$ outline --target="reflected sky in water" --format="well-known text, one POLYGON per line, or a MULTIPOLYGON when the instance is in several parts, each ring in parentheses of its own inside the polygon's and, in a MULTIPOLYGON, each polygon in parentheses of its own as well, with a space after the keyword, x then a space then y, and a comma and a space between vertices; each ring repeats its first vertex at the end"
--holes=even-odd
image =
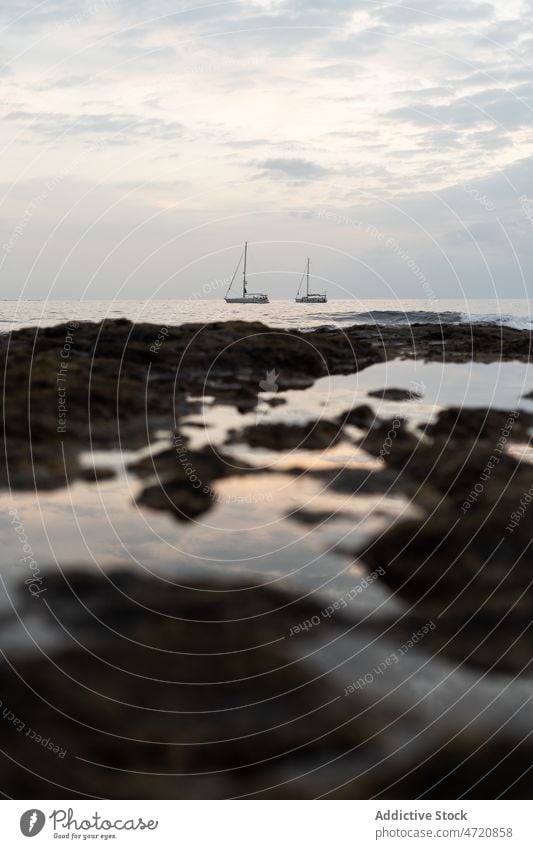
MULTIPOLYGON (((247 579, 273 584, 305 595, 315 593, 327 600, 348 590, 365 570, 353 553, 400 516, 415 515, 407 500, 397 495, 343 494, 327 490, 321 477, 303 474, 338 468, 376 470, 381 466, 354 443, 360 434, 355 428, 346 428, 346 438, 326 451, 289 451, 281 453, 239 445, 226 446, 221 450, 258 467, 258 473, 215 482, 216 499, 211 510, 191 522, 178 521, 169 513, 141 507, 134 502, 144 483, 125 472, 123 456, 101 454, 95 459, 116 465, 117 479, 89 484, 81 481, 56 492, 0 494, 0 541, 3 552, 2 578, 7 592, 1 593, 0 610, 6 611, 16 596, 16 589, 29 575, 8 508, 14 506, 40 570, 69 569, 105 570, 118 567, 144 571, 174 583, 195 585, 207 577, 247 579), (300 508, 321 513, 320 521, 311 525, 293 516, 300 508)), ((258 421, 299 422, 319 417, 333 418, 359 403, 370 403, 379 417, 404 416, 412 422, 428 421, 440 406, 455 404, 515 408, 523 394, 533 388, 533 376, 528 365, 511 363, 446 365, 398 361, 372 366, 359 374, 320 379, 312 388, 279 393, 288 403, 241 415, 232 408, 206 405, 205 412, 187 421, 207 426, 186 429, 195 447, 210 443, 219 447, 230 431, 258 421), (367 397, 368 390, 390 387, 423 390, 423 400, 395 403, 367 397)), ((378 585, 359 598, 357 615, 385 602, 387 591, 378 585)), ((521 402, 521 406, 533 407, 532 402, 521 402)), ((157 450, 166 443, 151 446, 157 450)))

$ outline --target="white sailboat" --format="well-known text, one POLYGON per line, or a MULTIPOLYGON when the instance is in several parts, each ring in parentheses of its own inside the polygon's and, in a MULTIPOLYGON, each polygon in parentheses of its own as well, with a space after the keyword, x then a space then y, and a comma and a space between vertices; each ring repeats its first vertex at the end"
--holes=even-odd
POLYGON ((322 293, 309 293, 310 260, 308 257, 306 268, 302 277, 295 300, 299 303, 308 303, 312 304, 321 303, 327 303, 327 299, 326 292, 322 293), (305 277, 306 283, 306 295, 300 295, 300 291, 305 277))
POLYGON ((234 281, 240 266, 241 259, 236 269, 225 297, 226 303, 255 304, 269 304, 269 299, 266 294, 258 293, 249 293, 247 290, 247 256, 248 244, 246 241, 244 249, 244 267, 243 272, 242 295, 230 297, 230 292, 234 281))

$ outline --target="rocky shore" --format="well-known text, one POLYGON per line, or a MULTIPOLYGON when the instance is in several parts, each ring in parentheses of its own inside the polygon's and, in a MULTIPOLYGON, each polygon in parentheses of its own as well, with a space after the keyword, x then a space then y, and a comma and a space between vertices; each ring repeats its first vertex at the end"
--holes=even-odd
MULTIPOLYGON (((189 585, 142 576, 127 567, 96 575, 67 562, 46 576, 46 594, 36 598, 21 591, 16 612, 37 618, 43 630, 60 635, 64 645, 51 653, 6 652, 0 665, 0 747, 3 752, 4 792, 13 797, 205 798, 252 797, 307 798, 419 797, 455 798, 459 788, 466 797, 527 797, 531 789, 524 766, 532 748, 520 725, 492 725, 480 718, 466 734, 464 716, 450 711, 433 725, 419 708, 402 706, 387 687, 377 696, 365 677, 387 680, 376 668, 397 666, 400 647, 411 641, 408 663, 444 663, 453 675, 483 676, 488 682, 529 681, 533 651, 532 557, 529 504, 533 499, 533 466, 527 461, 533 415, 525 410, 448 407, 416 427, 399 413, 394 419, 377 415, 375 401, 418 402, 419 393, 402 388, 370 391, 367 403, 302 423, 257 421, 229 431, 224 444, 191 445, 188 419, 210 407, 228 407, 245 415, 256 410, 268 374, 279 392, 310 387, 319 377, 352 373, 397 358, 442 362, 530 362, 531 333, 490 325, 361 326, 303 332, 274 330, 258 323, 235 322, 162 328, 120 320, 22 330, 0 337, 4 384, 2 421, 5 453, 1 487, 14 495, 96 485, 115 474, 102 460, 88 467, 82 452, 137 451, 126 470, 138 483, 137 507, 169 513, 182 529, 215 508, 219 482, 255 476, 255 466, 232 453, 239 446, 283 455, 296 450, 317 455, 341 447, 368 457, 369 469, 343 464, 332 455, 328 465, 297 473, 322 485, 327 493, 359 498, 397 497, 412 509, 352 550, 353 562, 397 605, 389 618, 365 620, 357 606, 327 605, 317 594, 307 597, 270 587, 257 575, 247 581, 205 582, 189 585), (353 668, 354 656, 367 653, 369 659, 349 685, 339 673, 353 668), (347 646, 341 662, 327 665, 329 646, 347 646)), ((301 507, 290 517, 312 531, 329 515, 301 507)), ((472 717, 485 707, 471 702, 472 717)))
POLYGON ((235 322, 162 328, 119 319, 93 323, 72 322, 49 328, 27 328, 0 337, 0 357, 4 384, 2 425, 7 459, 2 482, 12 488, 54 488, 82 475, 77 458, 80 450, 141 448, 153 440, 159 430, 178 430, 182 417, 198 409, 198 400, 210 395, 216 403, 230 404, 242 412, 255 408, 266 372, 276 373, 278 390, 310 386, 319 376, 354 373, 376 363, 399 357, 441 362, 467 362, 528 361, 532 344, 531 333, 490 325, 416 325, 400 327, 355 326, 345 330, 324 328, 305 333, 270 329, 261 323, 235 322))

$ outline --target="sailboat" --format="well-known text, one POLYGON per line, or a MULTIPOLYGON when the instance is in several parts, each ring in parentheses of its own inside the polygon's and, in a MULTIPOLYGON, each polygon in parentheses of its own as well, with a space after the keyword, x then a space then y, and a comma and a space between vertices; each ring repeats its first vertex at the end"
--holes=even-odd
POLYGON ((242 295, 230 297, 230 292, 234 281, 240 266, 240 259, 225 296, 226 303, 255 304, 269 304, 269 299, 266 294, 258 293, 249 293, 247 290, 247 261, 248 243, 245 241, 244 254, 244 263, 242 289, 242 295))
POLYGON ((322 293, 309 293, 310 260, 308 257, 306 268, 302 276, 295 300, 299 303, 309 303, 313 304, 320 303, 327 303, 327 299, 326 292, 322 293), (304 295, 300 295, 300 291, 305 277, 306 283, 306 292, 304 295))

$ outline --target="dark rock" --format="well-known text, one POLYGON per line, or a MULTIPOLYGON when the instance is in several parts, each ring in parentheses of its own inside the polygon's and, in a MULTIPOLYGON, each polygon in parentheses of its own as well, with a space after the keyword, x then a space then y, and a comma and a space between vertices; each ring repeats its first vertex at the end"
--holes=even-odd
POLYGON ((193 519, 210 509, 216 502, 217 496, 214 487, 214 480, 245 473, 252 469, 241 461, 237 464, 230 458, 218 453, 210 446, 202 450, 191 451, 179 436, 174 446, 131 464, 128 469, 141 477, 156 477, 155 482, 145 487, 136 499, 137 504, 154 509, 167 510, 183 521, 193 519))
POLYGON ((492 362, 516 360, 522 362, 529 362, 533 348, 531 332, 502 326, 498 324, 464 324, 448 323, 444 322, 438 325, 433 324, 415 323, 408 325, 385 326, 380 324, 355 326, 345 331, 352 343, 362 338, 376 349, 383 351, 383 360, 400 357, 446 362, 492 362))
POLYGON ((324 511, 307 509, 302 507, 287 514, 287 518, 307 524, 312 525, 317 525, 334 520, 350 518, 349 514, 340 510, 336 511, 324 511))
POLYGON ((189 588, 117 571, 104 577, 75 574, 64 568, 60 576, 47 575, 47 605, 39 608, 49 627, 62 623, 83 645, 33 659, 10 658, 0 663, 0 688, 10 711, 64 751, 60 756, 20 734, 10 721, 0 722, 0 745, 3 755, 2 792, 13 798, 63 798, 96 797, 126 799, 230 798, 245 795, 285 798, 314 798, 329 792, 335 797, 367 798, 377 787, 368 776, 370 762, 381 764, 374 774, 383 780, 388 734, 395 713, 381 705, 370 708, 364 693, 350 700, 339 698, 339 686, 331 675, 318 672, 306 656, 337 633, 332 622, 324 620, 319 630, 291 643, 290 627, 317 614, 321 608, 269 587, 205 583, 189 588))
POLYGON ((367 429, 375 425, 377 421, 375 411, 368 405, 363 404, 346 411, 338 417, 337 421, 339 421, 341 425, 352 425, 361 428, 367 429))
POLYGON ((497 441, 501 438, 504 444, 511 439, 529 441, 529 430, 533 425, 533 415, 523 411, 507 411, 483 408, 450 407, 439 412, 434 424, 425 426, 426 435, 449 439, 488 440, 497 441))
POLYGON ((374 390, 367 393, 369 397, 390 401, 398 402, 414 400, 419 400, 423 397, 421 393, 411 390, 395 388, 383 388, 385 389, 374 390))
POLYGON ((397 450, 413 450, 419 442, 418 438, 409 430, 404 419, 396 417, 389 420, 376 421, 376 423, 360 441, 359 444, 364 450, 388 464, 392 463, 391 459, 397 450))
POLYGON ((487 509, 486 496, 487 480, 500 480, 503 489, 520 467, 519 461, 499 450, 493 442, 472 442, 466 439, 439 439, 430 441, 410 439, 393 440, 388 451, 382 455, 387 467, 395 473, 405 493, 429 510, 433 503, 439 503, 444 495, 457 512, 464 501, 485 476, 483 487, 483 498, 478 494, 468 509, 487 509))
POLYGON ((347 467, 324 470, 308 473, 313 477, 317 477, 326 483, 328 487, 336 492, 347 493, 354 495, 364 495, 385 494, 400 486, 398 477, 387 470, 379 471, 351 468, 347 467))
POLYGON ((280 423, 265 423, 247 427, 241 430, 230 433, 227 444, 245 442, 252 447, 259 447, 277 451, 298 449, 305 450, 324 450, 337 443, 342 436, 342 428, 336 422, 320 419, 303 425, 295 425, 280 423))
POLYGON ((267 372, 276 371, 276 384, 280 390, 311 385, 317 378, 330 374, 347 374, 393 357, 412 357, 449 362, 513 360, 528 362, 531 352, 531 333, 493 325, 420 325, 387 327, 364 325, 343 329, 323 327, 308 333, 271 329, 258 322, 219 322, 208 325, 194 324, 163 328, 148 324, 133 324, 123 318, 93 323, 71 323, 45 328, 25 328, 0 337, 0 363, 4 377, 2 433, 14 488, 27 486, 28 456, 39 447, 43 461, 39 477, 48 488, 61 484, 55 468, 63 447, 75 453, 83 450, 120 448, 137 449, 149 443, 158 430, 175 430, 177 419, 198 410, 199 399, 206 393, 215 396, 215 403, 230 403, 243 412, 253 409, 267 372), (59 419, 59 385, 64 393, 65 419, 59 419))
POLYGON ((23 439, 19 441, 10 440, 6 447, 5 463, 0 465, 0 485, 15 490, 52 490, 67 486, 78 478, 82 473, 82 468, 77 457, 77 453, 71 450, 69 446, 37 444, 28 444, 23 439))
POLYGON ((216 496, 212 489, 204 490, 204 484, 201 488, 196 489, 186 481, 176 480, 165 480, 145 487, 135 500, 141 506, 156 510, 165 510, 171 512, 178 520, 189 521, 208 511, 213 505, 216 496))
POLYGON ((90 482, 95 482, 112 479, 115 477, 115 472, 112 468, 94 466, 82 470, 80 474, 81 479, 90 482))
POLYGON ((188 441, 179 433, 174 439, 173 446, 144 457, 140 460, 129 463, 127 469, 142 478, 152 476, 160 478, 171 478, 178 481, 183 480, 189 480, 194 475, 204 483, 208 483, 216 478, 226 477, 230 474, 236 474, 242 471, 242 462, 237 466, 232 459, 218 452, 211 446, 201 449, 192 450, 188 446, 188 441))
POLYGON ((385 584, 409 604, 412 617, 431 619, 439 625, 426 640, 428 648, 478 666, 521 673, 528 668, 533 652, 533 605, 530 591, 533 562, 530 550, 531 536, 527 510, 533 499, 533 466, 510 455, 507 450, 510 439, 523 437, 528 431, 528 422, 505 411, 452 409, 441 412, 435 425, 425 431, 432 436, 415 442, 395 439, 384 459, 390 471, 396 474, 399 488, 425 512, 423 518, 399 521, 361 552, 360 557, 372 568, 383 567, 385 584))
POLYGON ((528 669, 533 655, 533 604, 531 594, 532 563, 530 521, 526 517, 510 530, 510 524, 523 496, 533 482, 533 467, 507 481, 507 489, 499 480, 488 483, 485 498, 468 510, 458 511, 446 498, 436 503, 430 515, 424 518, 398 522, 360 553, 361 559, 372 569, 383 567, 383 581, 409 604, 412 615, 426 620, 431 619, 438 624, 424 643, 431 651, 437 650, 462 661, 487 668, 521 673, 528 669))
MULTIPOLYGON (((278 389, 300 388, 329 373, 347 373, 379 360, 382 355, 362 339, 350 342, 345 334, 320 330, 311 336, 294 331, 273 330, 258 322, 234 322, 161 328, 120 319, 91 323, 71 323, 45 328, 26 328, 0 337, 0 362, 4 376, 3 411, 3 433, 13 486, 27 487, 30 453, 40 453, 41 465, 38 477, 47 488, 62 484, 56 468, 63 449, 76 453, 84 450, 121 448, 138 449, 150 442, 158 430, 174 430, 178 419, 199 411, 201 398, 206 393, 215 397, 215 403, 230 403, 243 413, 254 409, 266 373, 275 370, 278 389)), ((67 483, 77 476, 73 467, 67 483)), ((269 399, 275 405, 282 399, 269 399)))
POLYGON ((531 799, 533 750, 529 734, 516 739, 504 730, 484 731, 477 726, 470 725, 467 730, 450 728, 447 734, 429 745, 424 757, 392 782, 390 786, 377 794, 376 799, 443 799, 447 800, 468 799, 490 800, 505 799, 531 799))

